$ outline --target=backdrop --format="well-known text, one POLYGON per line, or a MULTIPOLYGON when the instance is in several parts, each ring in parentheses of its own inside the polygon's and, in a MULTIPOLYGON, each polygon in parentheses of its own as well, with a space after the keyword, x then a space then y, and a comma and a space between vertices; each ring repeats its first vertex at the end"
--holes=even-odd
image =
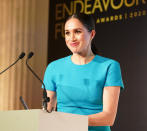
POLYGON ((48 63, 54 60, 71 54, 65 44, 64 39, 64 22, 67 16, 68 16, 75 12, 82 12, 93 15, 95 19, 96 25, 96 36, 94 42, 98 50, 99 54, 116 60, 120 62, 125 89, 121 94, 119 104, 118 112, 116 120, 114 126, 112 127, 112 131, 146 131, 147 127, 146 121, 147 117, 147 106, 146 102, 147 98, 146 91, 147 93, 147 59, 147 53, 146 55, 147 45, 147 0, 118 0, 120 1, 112 0, 70 0, 59 0, 57 1, 50 1, 50 15, 49 30, 48 63))

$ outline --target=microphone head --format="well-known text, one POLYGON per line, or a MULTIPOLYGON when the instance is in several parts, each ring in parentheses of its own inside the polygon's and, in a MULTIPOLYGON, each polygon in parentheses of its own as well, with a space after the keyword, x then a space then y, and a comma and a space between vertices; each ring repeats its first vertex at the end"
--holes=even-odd
POLYGON ((24 54, 26 53, 22 52, 19 57, 19 59, 21 59, 26 55, 24 54))
POLYGON ((29 59, 35 54, 32 52, 30 52, 28 55, 27 59, 29 59))

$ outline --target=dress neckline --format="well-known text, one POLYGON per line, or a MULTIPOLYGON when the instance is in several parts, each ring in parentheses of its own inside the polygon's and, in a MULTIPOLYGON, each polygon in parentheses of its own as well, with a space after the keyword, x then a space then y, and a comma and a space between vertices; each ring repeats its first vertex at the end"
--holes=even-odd
POLYGON ((70 55, 69 58, 71 64, 75 66, 82 67, 87 66, 93 63, 93 62, 96 58, 97 55, 95 55, 93 59, 89 62, 86 64, 81 64, 83 65, 76 64, 72 61, 71 56, 73 55, 70 55))

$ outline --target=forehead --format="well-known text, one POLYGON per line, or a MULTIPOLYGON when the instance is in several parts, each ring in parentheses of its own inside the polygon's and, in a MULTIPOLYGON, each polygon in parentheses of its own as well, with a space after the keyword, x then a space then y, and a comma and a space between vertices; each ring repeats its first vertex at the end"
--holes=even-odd
POLYGON ((68 20, 65 24, 65 30, 71 30, 79 28, 81 28, 81 29, 85 28, 81 22, 76 18, 72 18, 68 20))

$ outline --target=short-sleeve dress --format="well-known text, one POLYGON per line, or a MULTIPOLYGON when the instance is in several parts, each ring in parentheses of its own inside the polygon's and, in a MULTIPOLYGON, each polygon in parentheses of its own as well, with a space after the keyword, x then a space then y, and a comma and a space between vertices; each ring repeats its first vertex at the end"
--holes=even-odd
MULTIPOLYGON (((57 96, 57 111, 60 112, 70 113, 84 115, 96 114, 97 113, 102 112, 103 108, 103 89, 107 86, 120 86, 122 91, 124 87, 121 75, 120 65, 117 61, 104 57, 97 55, 96 54, 92 61, 87 64, 81 65, 74 64, 71 59, 71 55, 69 56, 65 57, 55 61, 51 62, 48 66, 45 72, 44 79, 44 83, 46 87, 47 90, 51 91, 55 91, 57 96)), ((87 131, 111 131, 110 127, 108 126, 89 126, 87 131)))

